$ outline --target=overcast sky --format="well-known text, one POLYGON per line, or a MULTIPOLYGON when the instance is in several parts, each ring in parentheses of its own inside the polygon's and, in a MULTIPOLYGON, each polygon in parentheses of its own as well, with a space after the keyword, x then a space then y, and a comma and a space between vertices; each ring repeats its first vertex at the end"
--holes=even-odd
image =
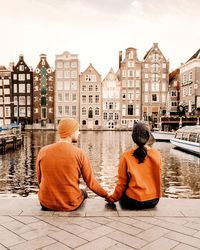
POLYGON ((0 0, 0 21, 1 25, 0 42, 0 65, 8 66, 10 61, 17 62, 19 54, 24 54, 26 63, 34 68, 36 67, 39 61, 39 56, 42 52, 47 54, 47 59, 53 68, 56 54, 62 54, 65 50, 78 55, 81 62, 81 71, 85 70, 91 62, 104 78, 111 66, 116 72, 118 65, 118 54, 119 50, 124 50, 129 47, 133 47, 137 49, 139 61, 143 58, 145 54, 152 46, 153 42, 158 42, 160 48, 164 55, 170 62, 170 68, 175 69, 183 62, 187 61, 200 47, 200 18, 199 14, 200 6, 200 0, 94 0, 0 0))

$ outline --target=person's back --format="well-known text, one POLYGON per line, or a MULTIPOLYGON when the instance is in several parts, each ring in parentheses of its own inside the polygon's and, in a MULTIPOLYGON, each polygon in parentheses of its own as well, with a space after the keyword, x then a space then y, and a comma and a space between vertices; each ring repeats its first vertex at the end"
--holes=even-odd
POLYGON ((132 137, 137 146, 129 150, 122 154, 119 165, 118 174, 118 182, 115 189, 114 193, 110 196, 108 200, 114 202, 120 200, 121 204, 125 207, 132 209, 139 209, 153 207, 157 204, 161 195, 161 158, 160 154, 157 150, 146 145, 150 137, 150 132, 148 127, 145 124, 139 123, 133 126, 133 130, 132 137))
MULTIPOLYGON (((38 155, 36 164, 37 172, 37 176, 39 184, 39 193, 38 193, 40 202, 43 207, 51 210, 68 211, 74 210, 80 206, 84 199, 84 195, 83 191, 79 187, 79 180, 81 175, 89 188, 99 195, 103 197, 107 197, 107 193, 99 184, 95 179, 92 174, 91 167, 89 160, 84 151, 73 145, 63 138, 67 138, 68 134, 64 134, 63 137, 59 129, 61 139, 59 142, 46 146, 41 149, 38 155)), ((72 133, 78 129, 74 127, 72 133)))

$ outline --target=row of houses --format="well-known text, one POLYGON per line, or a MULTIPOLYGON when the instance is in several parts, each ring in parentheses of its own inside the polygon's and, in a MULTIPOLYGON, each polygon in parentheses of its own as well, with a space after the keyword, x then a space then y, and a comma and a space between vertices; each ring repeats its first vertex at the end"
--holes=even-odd
POLYGON ((23 55, 20 55, 17 64, 11 63, 8 69, 4 66, 0 66, 0 126, 12 123, 20 123, 30 129, 55 129, 61 117, 68 116, 73 117, 79 121, 82 129, 130 129, 136 120, 144 120, 156 127, 160 126, 161 117, 169 115, 177 115, 180 104, 186 108, 187 112, 192 113, 193 109, 200 106, 200 62, 199 51, 177 70, 169 74, 169 62, 165 57, 159 48, 157 43, 154 43, 142 60, 138 59, 136 48, 127 48, 124 54, 121 50, 119 53, 119 66, 116 73, 111 68, 104 79, 91 63, 83 72, 80 72, 80 62, 77 54, 72 54, 67 51, 60 55, 56 55, 55 62, 55 70, 48 63, 46 54, 40 54, 40 60, 37 66, 34 70, 25 63, 23 55))

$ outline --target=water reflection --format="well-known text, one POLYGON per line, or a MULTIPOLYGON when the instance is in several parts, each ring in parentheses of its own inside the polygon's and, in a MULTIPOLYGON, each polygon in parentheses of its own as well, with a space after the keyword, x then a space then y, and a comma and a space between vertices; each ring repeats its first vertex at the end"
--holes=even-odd
MULTIPOLYGON (((24 145, 14 153, 11 152, 0 156, 0 194, 6 194, 10 193, 25 196, 36 193, 38 189, 35 173, 35 162, 39 149, 45 145, 55 142, 58 138, 57 134, 51 131, 39 131, 35 132, 26 132, 25 134, 24 145)), ((88 131, 86 132, 82 132, 77 145, 85 150, 91 161, 94 174, 103 187, 110 192, 112 192, 114 188, 116 180, 118 164, 121 153, 133 146, 131 136, 131 132, 122 132, 110 131, 100 132, 88 131)), ((169 143, 158 142, 153 145, 162 153, 163 167, 162 175, 163 191, 163 196, 167 197, 184 198, 200 198, 200 158, 190 154, 185 153, 176 149, 169 143)), ((91 192, 89 192, 91 196, 95 195, 91 192)), ((84 186, 84 181, 80 183, 84 186)))

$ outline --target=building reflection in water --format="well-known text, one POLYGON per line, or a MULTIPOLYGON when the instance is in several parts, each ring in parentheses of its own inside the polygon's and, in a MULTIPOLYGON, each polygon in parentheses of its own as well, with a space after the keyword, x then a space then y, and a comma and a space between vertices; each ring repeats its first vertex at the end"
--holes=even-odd
MULTIPOLYGON (((0 155, 0 193, 3 195, 10 193, 25 196, 35 194, 38 189, 35 171, 35 163, 36 157, 41 147, 54 142, 58 140, 58 135, 53 131, 36 131, 34 132, 26 132, 24 138, 24 144, 21 148, 14 152, 10 152, 5 155, 0 155)), ((131 137, 131 132, 107 131, 102 132, 98 131, 82 131, 77 145, 83 149, 90 158, 94 174, 103 187, 111 193, 115 186, 119 160, 121 153, 133 146, 133 143, 131 137)), ((200 198, 200 158, 196 156, 174 149, 170 143, 157 142, 153 145, 161 152, 163 161, 162 172, 162 176, 163 196, 177 198, 200 198)), ((91 198, 96 195, 90 191, 89 191, 91 198)), ((81 182, 82 187, 86 187, 83 181, 81 182)))

